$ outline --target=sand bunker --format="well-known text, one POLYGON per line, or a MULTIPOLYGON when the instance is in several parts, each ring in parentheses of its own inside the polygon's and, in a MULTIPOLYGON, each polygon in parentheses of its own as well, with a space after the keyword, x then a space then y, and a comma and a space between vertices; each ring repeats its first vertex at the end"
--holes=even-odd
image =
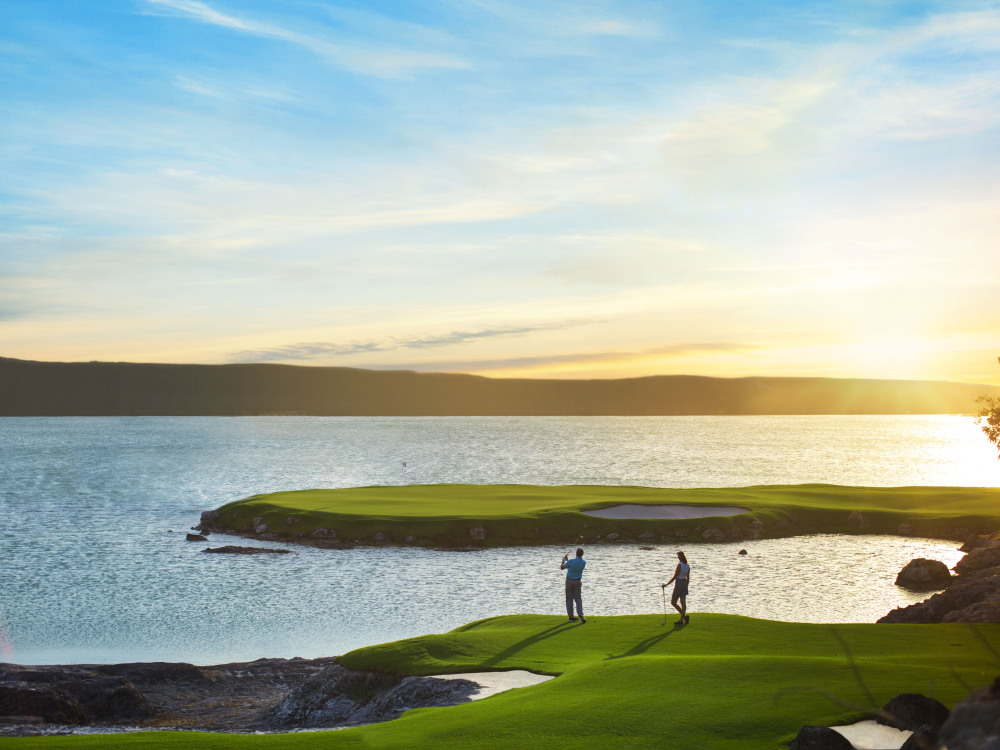
POLYGON ((523 670, 511 670, 513 671, 464 673, 440 675, 433 675, 434 678, 445 680, 452 679, 464 679, 477 683, 481 688, 477 694, 470 696, 470 700, 479 700, 511 689, 531 686, 551 680, 553 676, 539 675, 523 670))
POLYGON ((880 724, 873 720, 865 720, 852 725, 830 727, 847 739, 858 750, 899 750, 913 732, 905 730, 900 730, 880 724))
POLYGON ((746 508, 720 506, 658 505, 652 506, 632 504, 624 504, 602 509, 582 511, 587 515, 603 518, 622 519, 686 519, 737 515, 750 512, 746 508))

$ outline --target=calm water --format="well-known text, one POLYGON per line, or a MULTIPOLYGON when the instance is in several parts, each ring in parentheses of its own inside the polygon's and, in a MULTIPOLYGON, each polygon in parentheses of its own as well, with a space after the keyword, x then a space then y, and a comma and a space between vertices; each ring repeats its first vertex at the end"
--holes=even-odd
MULTIPOLYGON (((0 419, 0 658, 25 663, 162 659, 206 663, 269 656, 326 656, 367 644, 449 629, 470 620, 506 612, 562 612, 559 548, 540 547, 453 554, 410 549, 298 550, 291 556, 234 558, 205 555, 179 533, 196 522, 201 511, 250 494, 296 488, 439 482, 592 483, 683 487, 812 482, 883 486, 920 485, 1000 486, 1000 461, 968 417, 463 418, 128 418, 0 419)), ((872 621, 893 607, 918 599, 891 585, 898 569, 914 556, 934 557, 952 565, 959 557, 954 545, 925 540, 818 536, 748 543, 749 557, 736 556, 739 545, 689 545, 694 567, 691 609, 813 622, 872 621)), ((669 576, 673 547, 647 551, 625 546, 590 548, 585 600, 593 616, 663 611, 657 582, 669 576)))

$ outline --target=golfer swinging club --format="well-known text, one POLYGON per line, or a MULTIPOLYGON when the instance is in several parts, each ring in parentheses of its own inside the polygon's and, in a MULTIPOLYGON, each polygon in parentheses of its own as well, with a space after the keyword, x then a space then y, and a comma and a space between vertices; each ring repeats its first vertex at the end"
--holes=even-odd
POLYGON ((573 602, 575 601, 580 622, 585 624, 586 620, 583 613, 582 602, 582 573, 587 563, 583 558, 584 552, 583 548, 578 548, 574 559, 570 560, 568 554, 564 556, 559 570, 567 570, 565 586, 566 596, 566 604, 569 622, 574 622, 578 619, 573 614, 573 602))
POLYGON ((671 600, 672 605, 680 614, 680 620, 676 621, 675 625, 679 624, 681 625, 689 623, 689 617, 686 613, 686 597, 688 593, 688 588, 690 576, 690 566, 685 555, 682 551, 678 551, 677 556, 680 562, 678 563, 673 576, 669 581, 661 586, 661 589, 665 590, 666 586, 675 581, 675 584, 671 600), (678 599, 681 603, 678 607, 678 599))

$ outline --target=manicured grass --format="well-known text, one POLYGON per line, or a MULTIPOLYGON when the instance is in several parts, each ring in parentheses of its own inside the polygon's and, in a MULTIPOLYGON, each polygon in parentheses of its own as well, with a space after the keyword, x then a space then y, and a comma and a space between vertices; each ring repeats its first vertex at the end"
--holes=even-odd
POLYGON ((897 693, 912 691, 932 694, 950 706, 1000 672, 995 650, 1000 644, 1000 625, 820 625, 774 622, 728 615, 693 614, 690 627, 661 626, 662 614, 592 619, 585 625, 565 624, 560 617, 533 615, 499 617, 466 625, 446 634, 427 636, 361 649, 341 657, 346 667, 423 674, 520 668, 559 676, 556 680, 455 707, 413 710, 391 723, 332 732, 258 736, 164 733, 117 736, 0 740, 0 748, 13 750, 104 747, 224 749, 439 748, 443 750, 547 748, 661 748, 681 750, 755 750, 778 747, 806 723, 833 724, 862 718, 860 707, 881 706, 897 693))
POLYGON ((469 544, 471 527, 487 529, 485 544, 532 544, 572 540, 581 535, 590 541, 613 532, 630 539, 648 531, 673 536, 678 530, 693 538, 700 535, 696 528, 749 532, 750 521, 764 522, 764 536, 785 536, 814 532, 893 533, 902 522, 914 525, 917 535, 953 538, 956 528, 1000 528, 1000 488, 923 487, 875 488, 812 484, 710 489, 672 489, 602 486, 466 485, 441 484, 293 491, 259 495, 222 506, 216 526, 239 529, 251 525, 254 517, 262 517, 270 532, 309 533, 318 528, 334 528, 341 539, 371 542, 378 531, 399 543, 410 534, 416 543, 469 544), (729 505, 747 508, 749 513, 729 518, 673 520, 618 520, 585 516, 579 511, 626 503, 642 504, 729 505), (848 526, 849 513, 860 510, 873 524, 864 530, 848 526), (291 515, 300 519, 295 525, 286 523, 291 515))

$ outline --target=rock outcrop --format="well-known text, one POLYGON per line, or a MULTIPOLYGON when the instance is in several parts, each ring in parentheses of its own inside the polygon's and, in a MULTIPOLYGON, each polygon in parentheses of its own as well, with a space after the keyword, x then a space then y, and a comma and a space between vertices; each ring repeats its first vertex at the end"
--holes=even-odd
POLYGON ((485 540, 487 535, 487 530, 484 528, 471 528, 469 531, 471 538, 475 540, 485 540))
POLYGON ((152 710, 145 698, 125 676, 99 675, 77 669, 39 668, 9 665, 0 667, 0 715, 40 717, 44 722, 68 725, 83 725, 130 720, 143 720, 152 715, 152 710))
POLYGON ((262 713, 259 723, 262 728, 273 730, 296 728, 328 728, 378 722, 394 719, 410 708, 452 705, 468 701, 479 689, 479 685, 468 680, 446 680, 427 677, 411 677, 401 678, 377 673, 349 670, 339 665, 332 665, 300 685, 275 706, 262 713))
POLYGON ((949 717, 949 710, 945 705, 934 699, 917 693, 905 693, 896 696, 884 706, 880 714, 875 717, 877 723, 912 732, 920 737, 912 741, 911 746, 931 748, 935 747, 940 730, 949 717))
POLYGON ((952 577, 950 571, 943 562, 921 558, 911 560, 900 572, 895 581, 895 585, 915 589, 931 589, 942 588, 951 582, 952 577))
POLYGON ((915 529, 912 525, 907 523, 903 523, 898 526, 896 533, 902 536, 911 536, 915 533, 915 529))
POLYGON ((703 532, 702 536, 706 541, 715 542, 720 542, 725 541, 725 534, 721 531, 713 529, 708 529, 703 532))
POLYGON ((981 547, 988 547, 992 544, 990 540, 974 533, 969 535, 968 535, 963 545, 958 550, 967 553, 981 547))
POLYGON ((953 708, 948 719, 941 728, 938 739, 942 746, 950 750, 993 750, 1000 747, 1000 676, 991 685, 974 692, 966 699, 956 704, 953 708))
POLYGON ((203 542, 209 541, 207 537, 200 534, 196 534, 188 533, 186 536, 186 541, 203 542))
POLYGON ((1000 547, 982 547, 974 549, 964 557, 956 564, 954 569, 959 575, 963 575, 985 569, 1000 566, 1000 547))

